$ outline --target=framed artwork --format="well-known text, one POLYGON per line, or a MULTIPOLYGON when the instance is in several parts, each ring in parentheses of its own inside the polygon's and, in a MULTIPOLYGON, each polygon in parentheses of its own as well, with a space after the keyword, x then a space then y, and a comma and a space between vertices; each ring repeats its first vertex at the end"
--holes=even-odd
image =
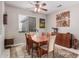
POLYGON ((39 23, 40 21, 39 26, 41 28, 45 28, 45 19, 41 18, 40 19, 39 23))
POLYGON ((56 26, 59 27, 70 27, 70 11, 66 11, 61 13, 60 13, 56 15, 56 26))
POLYGON ((29 32, 36 32, 36 17, 26 16, 28 15, 20 15, 22 14, 18 15, 19 21, 19 31, 20 33, 29 32))
POLYGON ((7 14, 3 14, 3 24, 7 24, 7 14))

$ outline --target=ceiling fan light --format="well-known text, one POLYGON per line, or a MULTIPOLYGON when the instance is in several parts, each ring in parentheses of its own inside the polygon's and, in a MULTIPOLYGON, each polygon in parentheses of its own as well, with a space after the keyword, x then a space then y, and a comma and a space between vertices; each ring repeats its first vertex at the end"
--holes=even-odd
POLYGON ((43 7, 41 6, 43 5, 39 5, 39 8, 43 7))
POLYGON ((46 3, 41 4, 44 6, 46 6, 46 3))
POLYGON ((39 7, 38 10, 39 13, 41 11, 39 7))
POLYGON ((35 8, 34 7, 34 12, 38 13, 42 13, 44 10, 44 12, 48 10, 46 8, 45 10, 46 3, 40 3, 40 1, 34 1, 36 2, 34 6, 35 8))
POLYGON ((35 8, 34 11, 35 13, 37 10, 37 8, 35 8))

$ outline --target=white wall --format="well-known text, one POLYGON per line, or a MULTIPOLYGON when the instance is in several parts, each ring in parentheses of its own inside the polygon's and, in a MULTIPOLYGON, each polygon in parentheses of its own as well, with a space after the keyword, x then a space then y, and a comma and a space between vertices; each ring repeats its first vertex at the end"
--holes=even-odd
POLYGON ((20 33, 18 32, 19 30, 18 29, 19 27, 18 24, 19 26, 18 21, 18 15, 21 14, 29 16, 33 16, 36 17, 36 24, 37 30, 38 28, 40 32, 43 31, 45 31, 45 29, 39 29, 39 18, 45 18, 46 20, 46 16, 41 14, 36 14, 29 11, 18 8, 12 6, 6 5, 6 9, 8 16, 7 24, 8 23, 6 26, 6 38, 12 38, 10 37, 15 38, 15 44, 20 43, 21 43, 25 42, 25 38, 24 33, 20 33))
POLYGON ((4 30, 3 19, 3 15, 4 9, 3 11, 4 5, 4 3, 2 2, 0 2, 0 58, 2 53, 3 53, 4 49, 4 30))
POLYGON ((53 27, 56 27, 56 14, 59 14, 57 13, 67 10, 71 11, 70 12, 70 27, 59 27, 59 32, 63 32, 64 33, 69 32, 75 35, 75 37, 79 39, 79 5, 77 6, 73 6, 75 7, 68 8, 55 12, 48 15, 47 20, 48 18, 47 25, 47 31, 51 31, 52 26, 53 27))

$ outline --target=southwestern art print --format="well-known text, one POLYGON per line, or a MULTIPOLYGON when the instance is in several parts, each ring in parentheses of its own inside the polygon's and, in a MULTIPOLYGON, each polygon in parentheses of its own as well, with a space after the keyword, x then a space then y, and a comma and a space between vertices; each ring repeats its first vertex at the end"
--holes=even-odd
POLYGON ((61 13, 60 13, 56 15, 56 26, 59 27, 70 27, 70 11, 66 11, 61 13))

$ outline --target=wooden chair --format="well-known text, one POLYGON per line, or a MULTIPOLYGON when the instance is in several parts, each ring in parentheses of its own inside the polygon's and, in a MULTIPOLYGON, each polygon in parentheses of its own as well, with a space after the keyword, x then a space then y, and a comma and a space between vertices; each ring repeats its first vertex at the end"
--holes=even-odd
POLYGON ((53 34, 51 32, 47 32, 47 36, 48 38, 53 34))
POLYGON ((30 55, 30 50, 32 47, 32 41, 29 34, 25 34, 26 40, 26 49, 29 55, 30 55))
MULTIPOLYGON (((51 36, 51 35, 48 37, 49 41, 48 39, 48 44, 46 45, 41 46, 40 48, 44 51, 46 51, 45 55, 47 52, 47 56, 48 58, 48 53, 53 52, 53 58, 54 56, 54 49, 55 43, 56 35, 51 36)), ((42 54, 41 53, 41 55, 42 55, 42 54)))
MULTIPOLYGON (((34 42, 32 46, 32 58, 33 56, 34 49, 35 51, 36 49, 35 53, 36 53, 38 57, 40 57, 39 52, 41 50, 38 50, 38 43, 36 43, 34 42)), ((37 40, 37 38, 38 40, 37 35, 33 34, 32 36, 31 34, 31 39, 33 40, 37 40)), ((40 46, 47 44, 46 42, 42 42, 44 43, 40 43, 40 46)))
MULTIPOLYGON (((37 45, 33 43, 32 39, 36 39, 36 36, 35 35, 25 34, 25 37, 26 37, 26 48, 29 55, 31 54, 33 58, 33 52, 35 50, 37 54, 37 45), (30 52, 32 52, 30 53, 30 52), (31 53, 32 53, 32 54, 31 53)), ((38 54, 37 55, 38 55, 38 54)))

